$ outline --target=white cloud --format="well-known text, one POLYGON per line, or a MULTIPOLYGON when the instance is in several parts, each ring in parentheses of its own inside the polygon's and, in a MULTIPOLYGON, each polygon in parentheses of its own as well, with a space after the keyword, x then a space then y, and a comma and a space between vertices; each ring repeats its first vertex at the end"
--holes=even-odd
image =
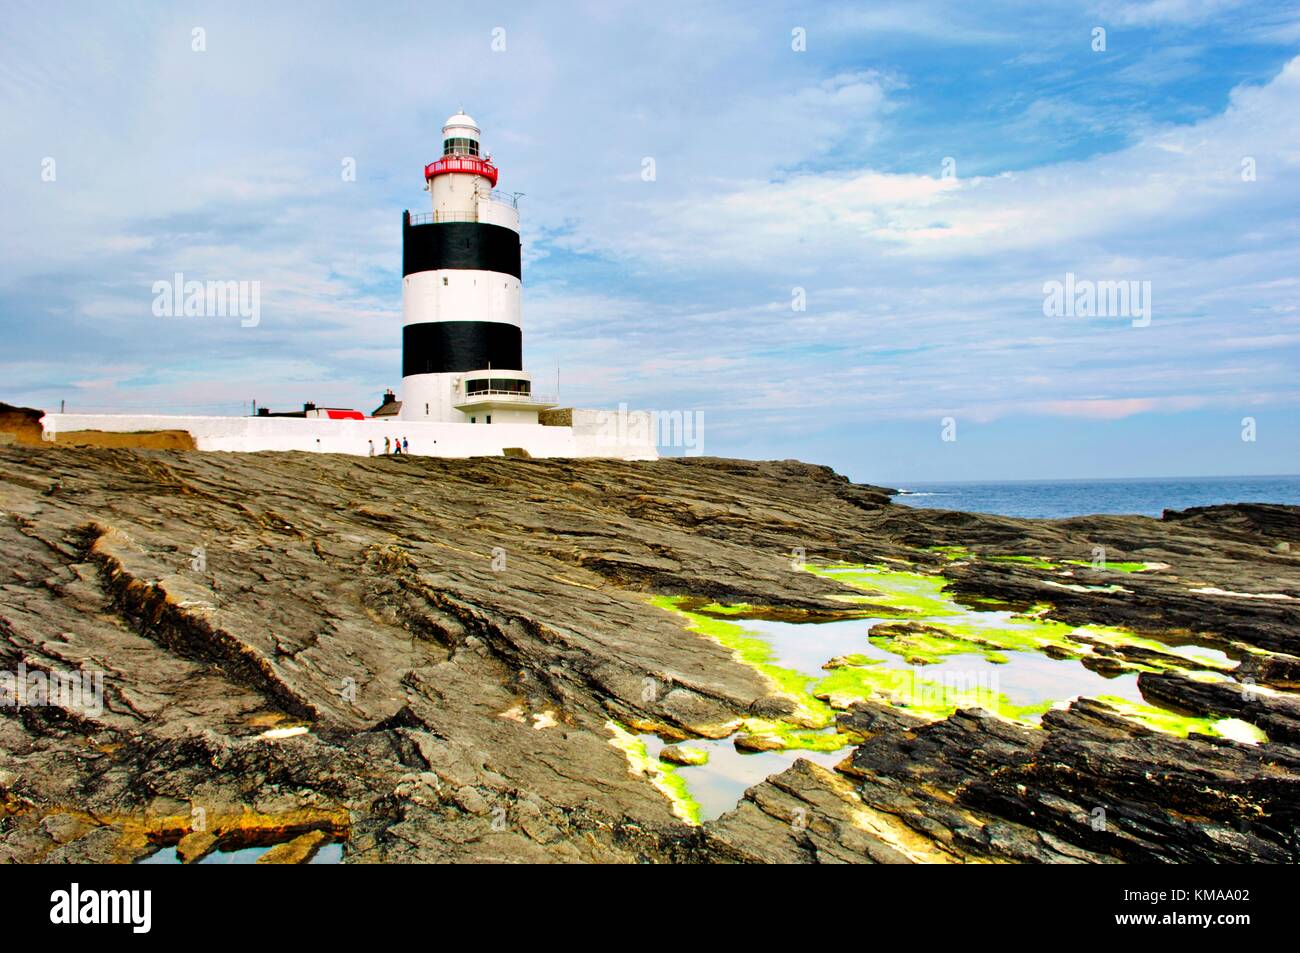
POLYGON ((1237 39, 1284 35, 1288 20, 1194 4, 1113 5, 1110 24, 1173 34, 1142 33, 1145 57, 1116 48, 1118 69, 1083 76, 1068 65, 1070 43, 1084 56, 1090 15, 1064 5, 881 4, 809 8, 809 53, 789 50, 790 11, 778 7, 668 15, 605 4, 567 20, 528 6, 503 11, 510 52, 494 55, 479 21, 326 5, 305 33, 300 9, 208 10, 209 53, 189 51, 190 13, 85 11, 75 26, 38 8, 16 12, 0 51, 0 123, 7 131, 0 171, 10 213, 0 219, 0 316, 19 361, 4 361, 12 396, 37 400, 79 380, 99 400, 245 401, 358 403, 397 383, 399 211, 424 205, 419 170, 436 149, 440 119, 462 102, 479 119, 504 171, 501 187, 524 192, 526 354, 543 380, 559 361, 566 400, 708 409, 711 434, 733 433, 769 446, 806 435, 812 420, 856 426, 957 412, 975 419, 1172 412, 1184 402, 1294 405, 1300 66, 1234 92, 1225 111, 1171 82, 1237 39), (180 269, 196 277, 262 280, 263 325, 253 334, 212 322, 160 324, 148 314, 149 284, 180 269), (1041 285, 1070 271, 1087 278, 1152 280, 1156 310, 1153 325, 1043 318, 1041 285), (1180 100, 1160 116, 1203 116, 1193 124, 1153 126, 1146 118, 1158 93, 1180 100), (1238 32, 1189 34, 1187 25, 1241 20, 1238 32), (58 157, 58 183, 39 182, 39 159, 58 157), (340 182, 342 156, 357 158, 359 181, 340 182), (938 177, 944 155, 955 157, 959 179, 938 177), (1254 158, 1259 181, 1241 181, 1242 157, 1254 158), (655 157, 658 180, 641 181, 640 161, 655 157), (806 290, 807 311, 791 310, 793 287, 806 290), (1077 157, 1043 166, 1042 154, 1077 157))

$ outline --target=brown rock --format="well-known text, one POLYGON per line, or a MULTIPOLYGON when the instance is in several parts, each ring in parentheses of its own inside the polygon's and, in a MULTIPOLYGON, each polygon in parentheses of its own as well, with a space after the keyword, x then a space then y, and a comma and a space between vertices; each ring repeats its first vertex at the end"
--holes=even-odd
MULTIPOLYGON (((647 598, 658 594, 751 607, 762 619, 815 622, 866 611, 838 581, 793 568, 789 554, 802 548, 810 562, 900 560, 942 573, 957 596, 1019 606, 1049 604, 1051 619, 1188 639, 1244 660, 1241 675, 1282 689, 1298 684, 1300 597, 1300 570, 1297 508, 1219 507, 1156 519, 1117 516, 1035 521, 892 506, 884 489, 856 486, 826 468, 795 462, 676 458, 650 462, 412 458, 399 468, 329 454, 215 454, 48 446, 0 446, 0 654, 49 669, 105 672, 104 709, 93 715, 36 707, 0 722, 5 771, 3 860, 132 860, 189 832, 188 803, 207 807, 209 831, 233 842, 267 844, 328 827, 330 840, 355 836, 364 861, 660 861, 787 857, 864 859, 953 857, 1060 861, 1285 859, 1296 788, 1295 744, 1280 737, 1258 747, 1150 734, 1086 702, 1047 716, 1038 731, 967 713, 922 726, 890 711, 850 709, 840 727, 867 740, 851 755, 852 782, 815 770, 761 783, 739 809, 756 822, 752 836, 688 833, 650 777, 611 742, 617 731, 725 738, 758 711, 783 720, 795 717, 772 681, 647 598), (1124 594, 1050 587, 1054 572, 977 556, 1035 552, 1054 562, 1087 559, 1098 544, 1112 561, 1166 563, 1167 571, 1123 574, 1124 594), (40 819, 62 813, 87 820, 87 833, 56 845, 40 819), (465 789, 510 812, 505 831, 457 802, 465 789), (977 558, 947 561, 924 547, 965 545, 977 558), (807 828, 792 831, 787 798, 806 809, 807 828), (1080 821, 1105 804, 1106 833, 1080 821)), ((1169 705, 1222 702, 1172 679, 1159 686, 1169 705)), ((780 746, 778 738, 740 738, 743 751, 780 746)))
POLYGON ((192 832, 181 839, 177 845, 177 855, 182 864, 190 864, 200 860, 215 850, 218 844, 218 839, 214 834, 207 832, 192 832))
POLYGON ((274 845, 257 860, 257 864, 304 864, 310 861, 315 855, 329 840, 328 835, 321 831, 312 831, 301 835, 288 842, 274 845))

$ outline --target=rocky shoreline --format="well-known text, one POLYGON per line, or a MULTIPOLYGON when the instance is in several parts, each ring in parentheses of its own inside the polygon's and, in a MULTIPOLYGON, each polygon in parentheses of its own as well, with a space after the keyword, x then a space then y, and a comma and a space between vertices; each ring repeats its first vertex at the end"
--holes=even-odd
MULTIPOLYGON (((190 862, 217 851, 276 845, 266 862, 308 860, 326 843, 341 843, 343 862, 462 861, 615 862, 1086 862, 1297 861, 1300 766, 1300 507, 1240 505, 1167 512, 1162 519, 1108 516, 1046 521, 908 508, 817 465, 693 458, 641 463, 507 459, 376 458, 0 446, 0 671, 102 672, 102 706, 29 704, 0 707, 0 859, 19 862, 138 861, 170 846, 190 862), (882 567, 923 580, 963 606, 1013 613, 1042 638, 1032 650, 1106 676, 1135 680, 1142 699, 1179 731, 1095 697, 1049 707, 1030 724, 969 707, 922 711, 871 692, 825 691, 729 637, 752 619, 805 625, 879 615, 897 619, 872 639, 924 669, 962 649, 1005 661, 1006 647, 911 614, 904 598, 835 577, 830 567, 882 567), (690 739, 730 739, 753 750, 844 747, 831 769, 804 759, 749 787, 731 810, 694 824, 689 809, 690 739), (1203 728, 1230 721, 1260 733, 1253 744, 1203 728), (636 739, 687 742, 661 760, 636 739)), ((868 684, 873 659, 846 659, 828 668, 836 686, 868 684)))

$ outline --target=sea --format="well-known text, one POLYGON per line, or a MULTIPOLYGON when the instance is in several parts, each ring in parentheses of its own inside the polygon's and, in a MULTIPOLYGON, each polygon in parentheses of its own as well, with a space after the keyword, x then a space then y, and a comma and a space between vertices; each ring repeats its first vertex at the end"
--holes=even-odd
POLYGON ((1206 477, 927 483, 907 484, 894 501, 914 507, 954 510, 1034 518, 1058 518, 1095 514, 1133 514, 1159 517, 1163 510, 1241 502, 1256 502, 1300 505, 1300 476, 1255 476, 1247 477, 1206 477))

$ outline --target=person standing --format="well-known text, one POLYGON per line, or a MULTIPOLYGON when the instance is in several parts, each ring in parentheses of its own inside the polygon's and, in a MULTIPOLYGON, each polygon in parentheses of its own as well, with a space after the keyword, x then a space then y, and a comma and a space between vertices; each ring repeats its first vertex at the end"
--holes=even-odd
POLYGON ((390 438, 387 436, 385 436, 384 441, 384 454, 389 456, 390 452, 390 438))
POLYGON ((369 456, 373 458, 375 455, 375 448, 373 439, 369 439, 369 445, 368 452, 369 456))
POLYGON ((404 435, 401 441, 403 454, 409 454, 409 444, 406 437, 404 435))

